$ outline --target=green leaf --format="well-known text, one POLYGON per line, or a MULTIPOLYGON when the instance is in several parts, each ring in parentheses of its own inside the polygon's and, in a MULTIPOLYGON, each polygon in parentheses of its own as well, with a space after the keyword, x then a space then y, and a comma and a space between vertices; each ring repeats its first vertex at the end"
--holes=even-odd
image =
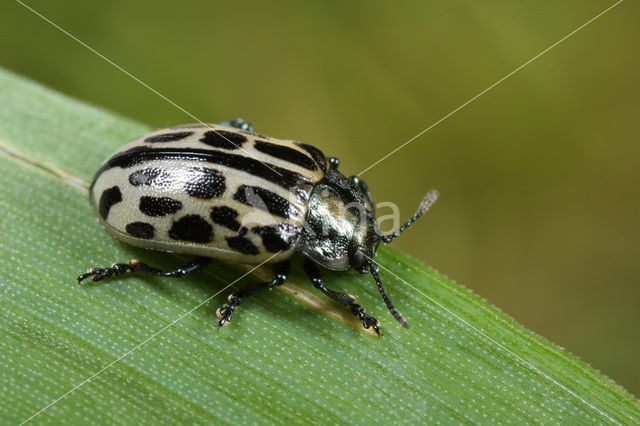
POLYGON ((530 332, 461 286, 392 248, 382 247, 377 257, 388 292, 413 327, 408 331, 399 326, 387 312, 370 277, 352 273, 326 273, 330 286, 357 294, 362 305, 381 320, 385 336, 380 339, 363 330, 349 312, 315 292, 295 261, 293 277, 281 288, 252 297, 243 304, 231 325, 215 331, 215 311, 237 285, 269 277, 266 267, 225 289, 249 270, 246 266, 214 262, 207 270, 187 279, 175 280, 131 275, 79 288, 74 278, 89 267, 137 258, 160 265, 175 265, 185 258, 131 248, 113 239, 100 228, 87 202, 87 187, 100 162, 123 143, 148 131, 147 127, 78 102, 0 70, 0 255, 1 330, 0 335, 0 417, 4 422, 113 423, 250 423, 435 423, 640 423, 640 404, 623 389, 570 354, 530 332))

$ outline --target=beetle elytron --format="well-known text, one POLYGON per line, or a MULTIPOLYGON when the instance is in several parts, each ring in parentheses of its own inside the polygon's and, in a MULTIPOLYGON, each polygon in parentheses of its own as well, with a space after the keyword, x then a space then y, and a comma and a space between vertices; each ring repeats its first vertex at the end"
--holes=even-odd
POLYGON ((362 322, 365 329, 372 328, 380 335, 378 320, 366 313, 353 296, 327 288, 319 266, 332 270, 356 269, 361 273, 371 273, 389 310, 400 324, 408 329, 408 324, 386 295, 379 276, 379 268, 373 261, 379 242, 389 243, 424 213, 437 198, 437 191, 429 192, 412 218, 392 234, 382 234, 377 225, 373 200, 365 182, 354 176, 347 178, 338 171, 339 160, 326 157, 315 147, 299 142, 271 138, 254 133, 250 124, 239 119, 219 124, 192 124, 152 132, 125 145, 103 163, 90 188, 90 202, 103 227, 117 239, 138 247, 195 255, 191 261, 172 270, 163 270, 135 260, 105 268, 93 268, 77 278, 79 283, 89 277, 95 282, 129 271, 171 277, 180 277, 203 269, 214 258, 250 264, 273 263, 273 280, 246 286, 229 297, 228 303, 218 310, 218 327, 231 321, 234 311, 248 295, 285 283, 290 271, 289 256, 298 251, 305 256, 303 267, 315 287, 334 300, 348 307, 362 322))

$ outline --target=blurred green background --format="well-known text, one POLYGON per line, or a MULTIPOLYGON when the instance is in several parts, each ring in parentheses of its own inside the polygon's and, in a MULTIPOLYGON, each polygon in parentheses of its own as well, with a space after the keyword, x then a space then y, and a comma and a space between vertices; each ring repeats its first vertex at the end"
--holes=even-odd
MULTIPOLYGON (((640 396, 640 264, 638 257, 640 198, 640 82, 640 5, 626 1, 363 175, 378 201, 395 201, 405 218, 411 215, 427 189, 438 188, 442 196, 429 214, 393 244, 474 290, 533 330, 581 357, 635 394, 640 396)), ((343 172, 355 175, 614 3, 605 1, 449 2, 326 1, 320 2, 107 1, 103 2, 26 0, 26 3, 206 123, 241 117, 251 121, 259 133, 306 141, 341 159, 343 172)), ((69 95, 159 128, 195 121, 59 31, 16 2, 5 0, 0 7, 0 65, 69 95)), ((411 300, 395 300, 399 308, 411 300)))

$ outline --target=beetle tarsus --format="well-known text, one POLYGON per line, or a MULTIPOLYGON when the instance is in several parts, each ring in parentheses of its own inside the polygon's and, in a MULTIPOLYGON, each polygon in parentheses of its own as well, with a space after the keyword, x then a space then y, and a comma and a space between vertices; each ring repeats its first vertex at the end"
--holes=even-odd
POLYGON ((221 308, 217 309, 217 314, 220 318, 217 324, 218 329, 227 323, 231 322, 232 317, 235 310, 245 298, 245 297, 265 289, 270 289, 284 283, 288 277, 290 272, 290 262, 287 260, 273 265, 273 279, 270 281, 253 284, 243 288, 239 291, 230 295, 227 303, 221 308))
POLYGON ((367 329, 371 328, 375 331, 378 336, 383 336, 379 328, 379 322, 373 317, 367 314, 366 313, 364 308, 360 305, 354 303, 350 305, 352 313, 357 316, 362 322, 364 328, 367 329))
POLYGON ((240 118, 237 118, 237 119, 225 121, 220 123, 220 125, 228 126, 251 132, 253 132, 253 126, 249 123, 240 118))
POLYGON ((96 282, 102 281, 103 279, 108 278, 114 275, 119 276, 125 273, 126 271, 133 270, 133 263, 122 264, 124 263, 119 263, 115 264, 108 268, 91 268, 87 273, 80 275, 77 279, 78 284, 82 284, 80 283, 91 276, 91 281, 96 282))
POLYGON ((220 319, 215 327, 219 328, 226 324, 231 322, 233 314, 238 306, 242 301, 241 297, 237 296, 237 294, 232 294, 229 298, 229 302, 222 307, 217 310, 216 314, 220 319))
POLYGON ((340 162, 338 158, 334 157, 329 157, 328 156, 327 161, 331 169, 333 169, 337 170, 339 166, 340 162))

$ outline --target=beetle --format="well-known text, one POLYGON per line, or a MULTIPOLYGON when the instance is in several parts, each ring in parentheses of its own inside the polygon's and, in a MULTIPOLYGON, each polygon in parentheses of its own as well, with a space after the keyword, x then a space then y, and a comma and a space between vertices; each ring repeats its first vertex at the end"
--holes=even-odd
POLYGON ((365 311, 350 294, 330 289, 326 285, 320 268, 342 271, 353 268, 364 274, 371 273, 385 303, 393 316, 406 329, 409 325, 387 296, 379 275, 379 268, 373 259, 380 242, 389 243, 427 211, 439 194, 434 190, 427 193, 416 213, 393 233, 383 234, 378 227, 372 195, 364 181, 355 176, 346 177, 338 171, 339 161, 334 157, 326 158, 318 148, 301 142, 277 139, 254 133, 251 124, 239 119, 216 124, 191 124, 156 131, 129 142, 103 162, 90 187, 90 202, 99 221, 106 231, 119 240, 137 247, 193 255, 192 261, 171 270, 164 270, 134 259, 104 268, 92 268, 77 278, 79 284, 89 277, 95 282, 127 272, 135 272, 177 278, 202 270, 213 258, 249 264, 273 263, 273 280, 249 285, 230 295, 226 304, 218 310, 218 328, 230 322, 236 309, 248 295, 283 284, 290 274, 290 258, 296 251, 304 255, 303 268, 314 286, 327 296, 349 308, 361 321, 365 329, 371 328, 380 336, 379 322, 365 311))

